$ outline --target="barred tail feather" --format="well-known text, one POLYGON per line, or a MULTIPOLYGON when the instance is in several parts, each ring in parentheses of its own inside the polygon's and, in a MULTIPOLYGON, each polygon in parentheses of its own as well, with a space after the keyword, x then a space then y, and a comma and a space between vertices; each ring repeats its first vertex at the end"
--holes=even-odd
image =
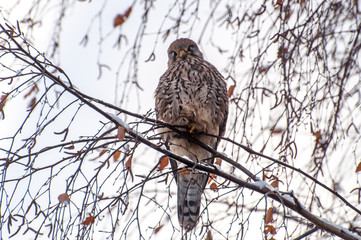
POLYGON ((193 229, 197 223, 200 211, 201 201, 201 196, 207 180, 208 178, 208 174, 202 173, 187 173, 181 172, 177 174, 178 178, 177 184, 178 186, 178 196, 177 200, 178 212, 178 219, 181 226, 187 231, 189 231, 193 229))

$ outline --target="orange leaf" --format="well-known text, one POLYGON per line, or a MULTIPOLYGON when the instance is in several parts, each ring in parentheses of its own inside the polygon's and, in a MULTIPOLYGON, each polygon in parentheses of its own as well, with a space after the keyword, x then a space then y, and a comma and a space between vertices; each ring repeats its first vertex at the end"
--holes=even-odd
POLYGON ((228 98, 230 98, 233 94, 234 88, 235 90, 236 85, 231 85, 228 90, 227 95, 228 93, 228 98))
POLYGON ((86 218, 82 223, 82 225, 89 225, 94 224, 95 220, 95 218, 90 214, 89 213, 89 217, 86 218))
POLYGON ((210 176, 208 180, 208 184, 209 183, 213 180, 211 179, 216 179, 216 175, 212 173, 211 175, 210 173, 210 176))
POLYGON ((222 160, 221 158, 216 158, 215 160, 215 164, 218 164, 216 165, 221 166, 222 160))
POLYGON ((218 187, 216 183, 213 182, 210 186, 210 189, 215 192, 218 191, 218 187))
POLYGON ((58 198, 59 202, 61 203, 65 203, 69 204, 70 202, 70 198, 68 194, 67 193, 63 193, 59 195, 58 198))
POLYGON ((273 207, 270 207, 267 211, 265 221, 266 224, 271 223, 273 220, 273 207))
POLYGON ((125 137, 126 130, 124 126, 119 126, 118 129, 117 135, 116 137, 120 140, 118 141, 123 141, 125 137))
POLYGON ((169 163, 169 157, 165 156, 166 157, 163 157, 160 161, 159 166, 158 164, 158 168, 161 172, 169 163))
POLYGON ((265 233, 268 234, 269 233, 273 234, 273 235, 277 233, 275 228, 271 225, 266 224, 268 225, 266 225, 265 233))
POLYGON ((116 27, 124 23, 125 21, 130 15, 132 8, 133 7, 129 7, 125 13, 123 14, 118 14, 115 18, 113 23, 113 27, 116 27))
POLYGON ((115 163, 119 158, 121 153, 120 151, 119 151, 115 151, 117 152, 114 152, 113 157, 115 163))
POLYGON ((360 162, 357 167, 355 172, 357 172, 361 171, 361 162, 360 162))
POLYGON ((154 233, 157 234, 163 226, 164 225, 162 225, 158 226, 158 227, 154 229, 154 233))

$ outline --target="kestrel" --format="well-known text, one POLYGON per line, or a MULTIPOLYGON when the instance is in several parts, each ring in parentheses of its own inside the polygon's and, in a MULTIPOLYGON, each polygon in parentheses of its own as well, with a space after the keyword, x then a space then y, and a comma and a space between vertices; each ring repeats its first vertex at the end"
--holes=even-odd
MULTIPOLYGON (((157 119, 169 124, 186 126, 187 131, 195 138, 216 150, 219 140, 215 137, 207 136, 206 133, 218 136, 224 135, 228 112, 228 101, 226 81, 223 77, 213 65, 205 60, 196 43, 189 39, 183 38, 175 41, 171 44, 168 50, 168 69, 161 77, 155 93, 155 107, 157 115, 157 119)), ((206 185, 209 175, 196 169, 188 168, 180 166, 174 159, 170 159, 176 181, 178 190, 177 197, 178 220, 181 226, 187 231, 192 230, 195 226, 199 217, 201 202, 201 196, 206 185)), ((206 164, 213 163, 214 157, 211 153, 188 139, 185 135, 175 133, 168 129, 162 128, 160 132, 171 152, 178 155, 189 159, 195 162, 206 164)))

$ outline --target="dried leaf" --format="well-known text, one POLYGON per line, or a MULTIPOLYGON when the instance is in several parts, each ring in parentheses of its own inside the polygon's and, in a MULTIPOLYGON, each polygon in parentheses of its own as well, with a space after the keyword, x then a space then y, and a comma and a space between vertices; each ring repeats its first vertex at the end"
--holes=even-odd
POLYGON ((280 134, 284 132, 284 129, 277 128, 279 129, 271 129, 271 134, 280 134))
POLYGON ((279 180, 277 179, 273 181, 273 183, 272 181, 270 185, 274 188, 278 188, 279 184, 279 180))
POLYGON ((285 54, 288 52, 288 49, 282 46, 278 49, 277 57, 278 55, 278 59, 279 58, 283 59, 285 54))
POLYGON ((158 164, 158 168, 161 172, 169 163, 169 157, 165 157, 167 156, 163 157, 160 161, 159 166, 158 164))
POLYGON ((276 5, 282 5, 283 1, 284 0, 276 0, 276 5))
POLYGON ((207 235, 205 240, 213 240, 213 237, 210 231, 209 232, 208 230, 207 235))
POLYGON ((164 225, 161 225, 159 226, 154 229, 154 233, 157 234, 163 226, 164 225))
POLYGON ((129 17, 132 10, 132 6, 131 8, 130 6, 124 14, 118 14, 115 18, 113 23, 113 27, 116 27, 124 23, 127 18, 129 17))
POLYGON ((210 189, 215 192, 218 191, 218 187, 216 183, 214 182, 210 185, 210 189))
POLYGON ((63 193, 59 195, 58 198, 59 202, 61 203, 65 203, 69 204, 70 202, 70 198, 68 194, 67 193, 63 193))
POLYGON ((227 95, 228 93, 228 98, 230 98, 233 94, 234 88, 235 90, 236 85, 231 85, 228 90, 227 95))
POLYGON ((3 94, 0 98, 0 111, 2 111, 4 107, 7 100, 7 98, 8 94, 3 94))
POLYGON ((6 103, 8 94, 5 94, 1 96, 0 99, 0 109, 1 119, 4 119, 5 118, 5 114, 3 108, 4 110, 5 103, 6 103))
MULTIPOLYGON (((106 153, 110 151, 106 149, 105 149, 103 150, 99 153, 99 157, 100 157, 106 153)), ((114 157, 114 156, 113 155, 113 157, 114 157)), ((118 156, 118 158, 119 158, 119 157, 118 156)))
POLYGON ((133 155, 131 155, 128 159, 125 164, 126 169, 131 170, 132 165, 132 161, 133 155))
POLYGON ((125 164, 126 169, 130 172, 132 179, 132 181, 134 181, 134 177, 132 171, 132 161, 133 155, 131 155, 128 159, 125 164))
POLYGON ((272 65, 266 65, 264 66, 260 66, 258 69, 259 73, 267 73, 269 69, 270 69, 272 65))
POLYGON ((268 234, 269 233, 273 234, 273 235, 277 233, 275 228, 271 225, 266 224, 268 225, 266 225, 265 233, 268 234))
POLYGON ((216 179, 216 175, 212 173, 211 175, 210 173, 210 176, 208 180, 208 184, 209 183, 214 179, 216 179))
POLYGON ((24 99, 31 95, 31 93, 35 92, 39 92, 37 91, 39 90, 36 84, 29 90, 29 92, 28 93, 24 95, 24 99))
POLYGON ((265 221, 266 224, 271 223, 273 220, 273 207, 270 207, 267 211, 265 221))
POLYGON ((121 153, 120 151, 115 151, 113 155, 113 159, 115 163, 119 158, 121 153))
POLYGON ((361 170, 361 162, 360 162, 357 167, 355 172, 360 172, 361 170))
POLYGON ((95 219, 90 213, 89 215, 82 223, 82 225, 89 225, 94 224, 95 220, 95 219))
POLYGON ((313 134, 315 137, 317 142, 321 139, 322 135, 321 136, 321 131, 319 130, 313 133, 313 134))
POLYGON ((29 104, 28 105, 28 109, 33 109, 36 103, 36 97, 33 97, 29 104))
POLYGON ((221 166, 222 163, 222 159, 220 158, 216 158, 215 160, 215 164, 219 166, 221 166))
POLYGON ((126 132, 126 128, 123 126, 119 126, 118 129, 117 135, 116 137, 120 140, 118 141, 123 141, 125 137, 126 132))

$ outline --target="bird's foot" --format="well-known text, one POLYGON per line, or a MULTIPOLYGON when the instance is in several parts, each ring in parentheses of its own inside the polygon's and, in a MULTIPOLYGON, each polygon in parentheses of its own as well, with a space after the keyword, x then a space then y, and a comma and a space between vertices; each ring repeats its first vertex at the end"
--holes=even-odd
POLYGON ((197 129, 197 128, 196 126, 189 123, 187 125, 188 131, 190 134, 201 133, 205 131, 202 129, 197 129))

